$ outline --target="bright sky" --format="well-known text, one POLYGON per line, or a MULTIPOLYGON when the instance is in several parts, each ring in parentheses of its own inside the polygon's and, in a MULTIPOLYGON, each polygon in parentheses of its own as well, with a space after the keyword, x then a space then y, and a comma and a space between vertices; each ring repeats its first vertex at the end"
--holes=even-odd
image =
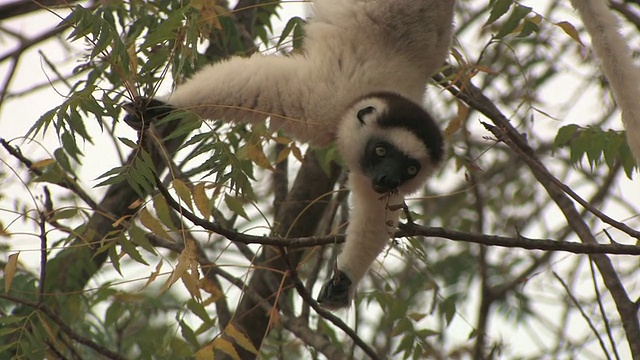
MULTIPOLYGON (((0 110, 0 137, 9 140, 23 136, 38 117, 47 111, 59 104, 68 90, 64 84, 58 83, 52 86, 45 86, 40 90, 23 97, 10 97, 0 110)), ((12 91, 17 94, 22 90, 45 84, 56 76, 48 66, 47 61, 57 64, 65 63, 70 51, 57 44, 47 45, 43 54, 31 50, 28 56, 22 57, 19 70, 12 81, 12 91)), ((109 157, 109 150, 114 146, 103 138, 96 137, 96 147, 90 144, 85 145, 86 158, 79 179, 94 179, 106 170, 116 165, 117 159, 109 157)), ((5 22, 1 25, 16 32, 32 35, 37 34, 50 26, 58 23, 59 19, 50 14, 41 14, 37 16, 25 16, 17 21, 5 22)), ((48 135, 43 139, 38 135, 35 142, 15 142, 26 156, 36 160, 48 157, 47 153, 58 146, 58 141, 54 131, 50 130, 48 135)), ((578 122, 580 118, 587 120, 598 102, 598 93, 592 89, 584 93, 584 107, 578 107, 566 114, 567 123, 578 122), (575 113, 581 109, 584 113, 575 113)), ((30 258, 37 259, 38 240, 29 234, 12 239, 11 244, 14 251, 22 250, 21 258, 25 261, 30 258)), ((617 194, 640 199, 640 186, 622 176, 614 189, 617 194)), ((464 340, 470 331, 469 325, 465 323, 465 317, 474 324, 473 309, 460 309, 464 316, 458 317, 454 326, 460 327, 460 340, 464 340)), ((519 331, 510 324, 497 322, 492 336, 500 337, 503 333, 511 344, 510 351, 515 351, 514 337, 505 334, 519 331)), ((298 2, 284 3, 281 18, 285 21, 294 15, 299 15, 303 13, 304 4, 298 2)), ((554 104, 565 97, 567 83, 550 86, 547 95, 550 103, 554 104)), ((24 187, 11 181, 10 188, 3 187, 3 194, 14 194, 23 198, 30 196, 36 197, 41 194, 25 194, 24 187)), ((2 150, 0 157, 11 164, 11 168, 0 162, 2 170, 9 173, 14 169, 18 170, 21 177, 25 176, 25 171, 2 150)), ((5 35, 0 38, 0 56, 15 47, 15 42, 5 35)), ((11 226, 11 231, 24 231, 28 233, 35 233, 32 225, 19 221, 11 226)), ((84 189, 92 193, 95 199, 99 199, 105 188, 93 189, 94 182, 81 183, 84 189)), ((15 214, 0 212, 0 219, 6 226, 17 218, 15 214)), ((89 132, 96 135, 100 133, 96 122, 88 119, 89 132)), ((528 335, 522 334, 521 350, 525 352, 530 343, 528 335)), ((79 54, 83 52, 82 44, 72 44, 72 54, 79 54)), ((617 209, 613 209, 612 216, 623 221, 628 212, 617 213, 617 209)), ((2 209, 11 208, 11 198, 0 201, 2 209)), ((0 68, 1 82, 9 69, 4 64, 0 68)), ((473 42, 465 43, 465 39, 458 39, 470 52, 473 47, 473 42)), ((61 68, 70 69, 79 64, 71 62, 61 68)), ((122 135, 135 139, 133 132, 127 133, 125 129, 122 135)), ((281 25, 276 27, 275 32, 279 34, 281 25)), ((538 7, 540 2, 528 1, 538 7)), ((35 187, 39 192, 42 187, 35 187)), ((565 81, 558 78, 557 82, 565 81)))

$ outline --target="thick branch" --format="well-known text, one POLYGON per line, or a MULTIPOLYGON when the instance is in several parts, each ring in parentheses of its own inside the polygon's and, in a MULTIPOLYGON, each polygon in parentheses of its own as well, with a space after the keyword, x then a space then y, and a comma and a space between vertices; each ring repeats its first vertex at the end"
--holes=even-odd
POLYGON ((78 0, 20 0, 0 5, 0 21, 24 15, 50 7, 62 6, 69 7, 73 3, 78 2, 78 0))
POLYGON ((433 227, 428 228, 413 224, 400 224, 400 231, 395 234, 396 237, 415 236, 419 235, 433 237, 439 237, 451 240, 480 244, 490 246, 497 246, 511 248, 521 248, 531 250, 556 251, 563 251, 578 254, 609 254, 632 255, 640 255, 640 246, 633 245, 611 244, 589 243, 564 242, 547 239, 532 239, 519 235, 516 237, 507 237, 492 235, 462 232, 443 228, 433 227))

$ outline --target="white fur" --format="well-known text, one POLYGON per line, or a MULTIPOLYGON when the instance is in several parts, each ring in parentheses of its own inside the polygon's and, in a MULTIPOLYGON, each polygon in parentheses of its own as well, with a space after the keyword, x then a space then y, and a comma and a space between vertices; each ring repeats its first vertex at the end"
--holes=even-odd
POLYGON ((371 181, 360 171, 359 159, 370 136, 382 137, 422 164, 419 174, 400 186, 398 193, 387 198, 392 205, 402 205, 404 194, 417 191, 434 169, 425 144, 407 129, 395 128, 380 129, 374 121, 379 114, 366 115, 366 126, 359 126, 357 112, 370 104, 382 113, 386 108, 385 100, 368 95, 385 92, 397 94, 417 104, 422 104, 426 84, 433 72, 444 63, 451 40, 454 0, 316 0, 315 16, 308 22, 303 50, 288 57, 255 55, 249 58, 235 58, 207 67, 174 91, 166 100, 171 105, 189 109, 203 118, 233 121, 261 122, 269 119, 272 130, 280 129, 299 140, 324 145, 338 137, 340 152, 351 172, 350 185, 353 196, 353 208, 344 249, 338 259, 338 266, 352 281, 351 294, 372 263, 389 241, 391 233, 397 224, 400 212, 388 210, 386 201, 380 200, 381 196, 373 191, 371 181))
POLYGON ((354 284, 352 291, 354 291, 357 283, 361 280, 377 257, 384 249, 390 241, 391 234, 395 231, 401 210, 390 210, 389 206, 402 205, 404 200, 401 194, 393 195, 386 199, 372 190, 369 179, 361 174, 352 173, 349 180, 349 185, 352 190, 354 211, 352 212, 347 230, 347 240, 338 258, 338 268, 344 272, 354 284), (366 209, 366 211, 355 211, 355 209, 366 209))
POLYGON ((374 92, 386 91, 400 94, 417 103, 422 104, 425 86, 431 74, 442 65, 450 43, 454 0, 317 0, 315 4, 315 16, 309 20, 302 52, 289 57, 254 55, 249 58, 235 57, 227 61, 209 66, 181 85, 165 100, 171 105, 189 109, 203 118, 255 122, 263 121, 270 117, 272 130, 280 129, 299 140, 324 145, 335 138, 337 125, 345 111, 357 99, 374 92))
POLYGON ((602 69, 608 80, 615 99, 622 112, 622 120, 625 126, 627 134, 627 140, 637 162, 640 163, 640 73, 638 68, 633 64, 629 49, 619 31, 618 22, 612 12, 608 7, 606 0, 570 0, 574 7, 578 11, 587 30, 591 37, 594 50, 601 63, 602 69))
POLYGON ((339 125, 337 137, 338 148, 347 167, 354 172, 360 167, 359 162, 367 142, 370 138, 375 137, 383 139, 397 147, 406 155, 419 161, 421 165, 421 170, 417 176, 403 184, 399 189, 402 195, 414 193, 423 185, 427 177, 431 175, 436 166, 432 164, 429 152, 424 143, 411 132, 403 128, 390 128, 383 129, 375 125, 377 117, 387 113, 387 103, 382 99, 375 97, 367 97, 355 103, 345 114, 339 125), (361 125, 357 118, 357 112, 367 107, 373 107, 376 111, 365 116, 365 125, 361 125))

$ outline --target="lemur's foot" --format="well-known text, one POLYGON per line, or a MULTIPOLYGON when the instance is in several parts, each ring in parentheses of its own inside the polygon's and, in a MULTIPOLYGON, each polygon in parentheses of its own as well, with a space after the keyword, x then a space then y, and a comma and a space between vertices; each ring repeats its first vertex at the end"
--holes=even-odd
POLYGON ((352 288, 352 282, 344 272, 338 270, 331 279, 326 282, 321 289, 317 299, 318 302, 321 306, 331 310, 348 307, 350 304, 353 291, 352 288))

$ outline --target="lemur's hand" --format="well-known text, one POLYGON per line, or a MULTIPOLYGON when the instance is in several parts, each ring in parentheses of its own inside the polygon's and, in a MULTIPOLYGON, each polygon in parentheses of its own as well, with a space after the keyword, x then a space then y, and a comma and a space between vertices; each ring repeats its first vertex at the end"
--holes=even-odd
POLYGON ((149 126, 154 120, 159 119, 169 114, 174 108, 159 100, 142 97, 138 97, 132 102, 124 104, 123 107, 127 114, 124 118, 124 122, 135 130, 139 131, 148 128, 149 126))
POLYGON ((352 295, 355 289, 352 289, 352 282, 344 272, 337 270, 333 277, 326 282, 321 289, 317 299, 318 303, 323 307, 332 310, 348 307, 352 299, 352 295))

